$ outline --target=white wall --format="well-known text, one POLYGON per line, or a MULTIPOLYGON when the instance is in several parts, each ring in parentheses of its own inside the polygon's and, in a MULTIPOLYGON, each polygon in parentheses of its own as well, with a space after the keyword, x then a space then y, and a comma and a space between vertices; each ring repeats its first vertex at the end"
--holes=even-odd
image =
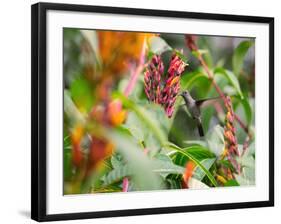
MULTIPOLYGON (((0 26, 0 114, 0 223, 35 223, 29 218, 30 212, 30 5, 37 1, 14 0, 16 1, 1 1, 0 26)), ((278 84, 281 80, 280 75, 281 70, 280 65, 280 44, 281 34, 280 26, 281 22, 280 7, 277 0, 273 1, 255 1, 235 0, 231 1, 209 0, 194 1, 180 0, 165 1, 161 0, 117 0, 79 0, 72 0, 64 1, 60 1, 66 3, 89 4, 115 6, 162 9, 218 13, 250 15, 275 17, 275 60, 276 64, 275 68, 276 98, 281 96, 281 89, 278 84)), ((275 134, 276 138, 275 146, 276 176, 276 208, 266 208, 203 212, 163 215, 110 218, 104 219, 63 222, 59 223, 120 223, 124 224, 135 223, 171 223, 175 222, 198 223, 214 223, 223 222, 228 223, 265 222, 280 217, 281 207, 280 189, 281 185, 280 170, 281 166, 279 160, 280 154, 280 117, 277 115, 281 113, 280 101, 276 101, 275 134)))

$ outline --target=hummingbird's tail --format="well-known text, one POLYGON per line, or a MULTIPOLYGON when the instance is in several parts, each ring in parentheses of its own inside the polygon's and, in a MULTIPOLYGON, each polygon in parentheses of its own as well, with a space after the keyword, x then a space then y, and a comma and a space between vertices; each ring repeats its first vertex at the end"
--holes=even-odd
POLYGON ((204 132, 201 120, 202 119, 198 118, 196 119, 197 123, 197 126, 200 137, 203 137, 204 136, 204 132))
POLYGON ((201 123, 199 126, 198 124, 198 130, 200 137, 203 137, 204 135, 204 131, 201 123))

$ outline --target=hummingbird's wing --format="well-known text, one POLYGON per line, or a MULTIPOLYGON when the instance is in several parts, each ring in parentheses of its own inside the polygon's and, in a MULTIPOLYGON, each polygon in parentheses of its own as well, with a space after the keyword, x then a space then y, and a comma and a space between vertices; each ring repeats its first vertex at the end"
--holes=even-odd
POLYGON ((195 102, 198 107, 200 107, 205 103, 209 102, 213 100, 217 100, 222 98, 219 96, 220 97, 216 97, 204 99, 196 100, 196 102, 195 102))
MULTIPOLYGON (((221 97, 219 96, 217 97, 208 98, 204 99, 200 99, 195 101, 196 105, 196 106, 200 107, 203 106, 204 103, 209 103, 211 101, 221 99, 221 97)), ((180 107, 186 106, 186 104, 181 104, 180 107)))

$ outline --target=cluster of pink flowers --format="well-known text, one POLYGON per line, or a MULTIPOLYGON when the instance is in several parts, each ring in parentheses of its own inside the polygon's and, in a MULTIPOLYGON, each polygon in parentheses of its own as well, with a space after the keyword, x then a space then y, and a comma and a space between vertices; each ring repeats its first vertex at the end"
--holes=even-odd
POLYGON ((226 144, 225 147, 231 155, 232 154, 238 155, 238 148, 236 136, 236 130, 233 123, 235 119, 234 117, 234 113, 233 111, 231 102, 230 97, 227 96, 226 99, 228 103, 226 104, 227 112, 225 119, 225 123, 224 134, 226 144))
POLYGON ((234 119, 234 114, 230 97, 227 96, 226 98, 227 102, 226 106, 227 112, 225 119, 224 136, 225 142, 225 146, 226 154, 228 159, 236 169, 239 173, 240 168, 239 165, 233 157, 235 156, 239 156, 237 140, 236 135, 236 130, 234 126, 234 122, 235 118, 234 119))
POLYGON ((164 65, 162 60, 160 56, 158 55, 154 55, 153 57, 146 68, 144 75, 145 92, 149 100, 150 101, 159 104, 161 103, 161 79, 164 73, 164 65))
POLYGON ((160 55, 154 55, 148 65, 144 74, 145 92, 147 96, 150 101, 162 105, 164 108, 166 113, 169 118, 173 115, 174 110, 174 106, 176 99, 178 93, 180 89, 180 77, 183 72, 185 68, 186 64, 177 54, 173 54, 169 66, 166 77, 164 74, 164 65, 160 55))

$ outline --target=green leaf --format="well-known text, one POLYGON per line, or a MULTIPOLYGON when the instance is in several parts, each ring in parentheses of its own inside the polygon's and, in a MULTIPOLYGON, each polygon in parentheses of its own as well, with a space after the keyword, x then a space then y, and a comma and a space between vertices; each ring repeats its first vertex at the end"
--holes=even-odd
MULTIPOLYGON (((145 108, 140 106, 133 101, 127 98, 121 94, 119 93, 115 93, 114 96, 115 97, 121 100, 123 105, 129 109, 135 112, 138 117, 154 135, 160 144, 160 145, 164 145, 166 141, 167 137, 165 136, 167 136, 164 132, 160 125, 161 123, 155 121, 161 121, 159 118, 159 116, 157 120, 153 119, 152 118, 150 113, 145 108)), ((166 117, 162 117, 162 119, 166 119, 166 117)))
POLYGON ((172 48, 167 44, 165 40, 160 37, 156 36, 149 38, 149 49, 152 53, 160 55, 161 54, 165 52, 166 51, 172 50, 172 48))
POLYGON ((255 154, 255 142, 253 141, 248 147, 248 148, 245 152, 243 156, 253 156, 254 158, 255 154))
MULTIPOLYGON (((160 151, 161 149, 161 142, 156 138, 154 133, 151 130, 150 126, 148 126, 146 122, 144 122, 142 118, 137 115, 135 111, 130 111, 130 113, 128 113, 128 116, 124 125, 130 131, 137 141, 138 142, 148 149, 151 156, 160 151)), ((148 118, 151 120, 158 121, 158 122, 154 124, 157 125, 157 129, 158 129, 164 133, 162 134, 166 137, 168 134, 170 123, 171 123, 167 117, 163 109, 158 105, 153 104, 149 104, 147 105, 143 105, 141 110, 145 110, 148 118)))
POLYGON ((194 163, 202 169, 207 176, 208 178, 215 187, 218 186, 218 185, 215 179, 212 175, 201 163, 198 159, 189 152, 190 148, 193 148, 191 147, 190 147, 182 149, 179 147, 173 144, 172 144, 169 143, 164 146, 173 150, 175 150, 179 153, 183 155, 194 162, 194 163))
POLYGON ((168 183, 169 189, 181 189, 182 188, 181 183, 181 181, 174 179, 166 179, 167 183, 168 183))
POLYGON ((214 74, 217 75, 221 75, 225 77, 236 90, 240 97, 241 98, 243 99, 244 98, 241 90, 239 82, 236 76, 230 71, 223 68, 217 68, 214 70, 214 74))
POLYGON ((122 168, 118 167, 122 170, 114 172, 110 178, 110 182, 117 181, 122 177, 124 177, 124 175, 128 175, 132 176, 134 182, 137 190, 158 190, 163 188, 162 183, 160 176, 153 172, 153 164, 149 157, 144 154, 143 151, 137 142, 135 142, 133 138, 116 129, 112 130, 110 129, 106 131, 106 136, 112 141, 116 148, 116 152, 120 153, 126 164, 128 167, 122 168))
MULTIPOLYGON (((158 174, 164 177, 164 179, 167 175, 172 174, 181 174, 183 173, 185 169, 172 163, 171 159, 167 156, 162 154, 160 154, 149 162, 151 162, 151 172, 158 174)), ((116 160, 114 163, 115 165, 113 170, 111 171, 105 176, 101 179, 105 182, 103 186, 108 186, 120 181, 125 177, 130 177, 135 175, 134 169, 135 168, 127 164, 123 165, 119 163, 118 164, 118 165, 115 164, 116 160)))
POLYGON ((205 82, 210 83, 210 81, 207 76, 204 73, 197 71, 190 73, 185 73, 181 78, 181 88, 184 90, 191 90, 194 85, 198 83, 205 82))
POLYGON ((250 125, 252 121, 252 109, 248 99, 244 98, 245 99, 241 99, 237 97, 236 98, 239 102, 243 108, 247 122, 248 125, 250 125))
POLYGON ((241 157, 237 158, 237 160, 241 165, 243 167, 254 168, 255 166, 255 160, 253 156, 249 155, 244 155, 241 157))
POLYGON ((208 147, 217 157, 221 155, 223 152, 225 144, 224 141, 224 130, 220 125, 216 125, 215 127, 208 132, 206 136, 206 140, 208 145, 208 147))
POLYGON ((205 147, 199 146, 195 147, 197 146, 193 146, 191 147, 187 147, 188 152, 193 155, 196 159, 201 160, 208 158, 215 158, 215 154, 209 150, 205 147))
MULTIPOLYGON (((194 156, 194 157, 200 161, 210 158, 214 158, 217 156, 205 148, 204 146, 198 145, 193 145, 189 147, 186 147, 189 153, 194 156)), ((176 152, 178 151, 173 151, 167 154, 173 159, 174 163, 181 166, 185 166, 187 162, 189 159, 185 156, 179 153, 176 152)), ((177 147, 176 145, 173 146, 177 147)), ((169 144, 171 144, 170 142, 169 144)))
POLYGON ((116 169, 124 165, 124 163, 122 161, 121 155, 117 153, 115 153, 115 154, 111 156, 111 160, 110 161, 114 169, 116 169))
POLYGON ((85 112, 90 111, 94 101, 92 89, 90 85, 87 81, 87 80, 82 77, 80 77, 72 82, 70 89, 71 96, 74 102, 77 107, 81 112, 85 112))
POLYGON ((239 175, 235 175, 235 177, 237 181, 240 185, 251 185, 255 184, 255 160, 252 154, 247 154, 249 153, 245 154, 241 157, 237 158, 237 162, 241 165, 242 169, 242 171, 239 175))
MULTIPOLYGON (((201 167, 197 165, 195 168, 194 172, 193 173, 193 177, 200 181, 204 178, 206 174, 201 168, 201 167)), ((216 159, 214 158, 210 159, 205 159, 199 162, 207 169, 208 171, 214 163, 216 159)))
POLYGON ((224 185, 225 186, 240 186, 238 182, 234 179, 230 179, 232 180, 228 180, 224 185))
POLYGON ((236 48, 233 55, 232 60, 232 65, 234 73, 238 77, 242 69, 243 65, 244 59, 248 51, 254 43, 253 41, 242 41, 236 48))
POLYGON ((63 175, 64 173, 64 180, 69 180, 72 174, 72 162, 71 147, 70 136, 66 135, 68 136, 65 136, 63 141, 64 145, 63 160, 63 164, 64 170, 63 175))
POLYGON ((144 141, 145 137, 146 128, 145 128, 143 123, 142 123, 138 117, 135 112, 129 112, 125 124, 123 126, 127 128, 131 133, 139 142, 144 141))
POLYGON ((194 145, 198 145, 203 147, 206 148, 207 146, 206 142, 201 140, 188 140, 183 142, 185 143, 189 146, 194 145))
POLYGON ((64 111, 67 117, 70 121, 70 124, 73 126, 78 123, 80 124, 84 124, 85 123, 85 119, 80 111, 79 111, 74 103, 71 98, 69 91, 65 90, 64 91, 64 111))
POLYGON ((173 174, 183 174, 185 170, 182 166, 175 165, 170 158, 171 157, 158 153, 155 158, 154 156, 152 167, 153 165, 153 172, 161 174, 164 178, 168 176, 166 175, 173 174))
POLYGON ((250 185, 254 185, 255 183, 255 168, 244 167, 243 169, 242 167, 242 173, 238 175, 236 174, 234 174, 235 178, 239 184, 240 185, 248 186, 250 185))
POLYGON ((214 107, 212 103, 211 105, 207 106, 203 109, 201 110, 202 126, 203 126, 205 130, 209 130, 211 122, 213 118, 215 113, 217 113, 217 112, 214 107))
POLYGON ((103 182, 103 187, 105 187, 113 184, 120 181, 124 178, 132 175, 133 174, 132 170, 133 170, 127 163, 126 165, 120 166, 119 167, 114 169, 107 174, 107 175, 102 177, 101 179, 103 182))

